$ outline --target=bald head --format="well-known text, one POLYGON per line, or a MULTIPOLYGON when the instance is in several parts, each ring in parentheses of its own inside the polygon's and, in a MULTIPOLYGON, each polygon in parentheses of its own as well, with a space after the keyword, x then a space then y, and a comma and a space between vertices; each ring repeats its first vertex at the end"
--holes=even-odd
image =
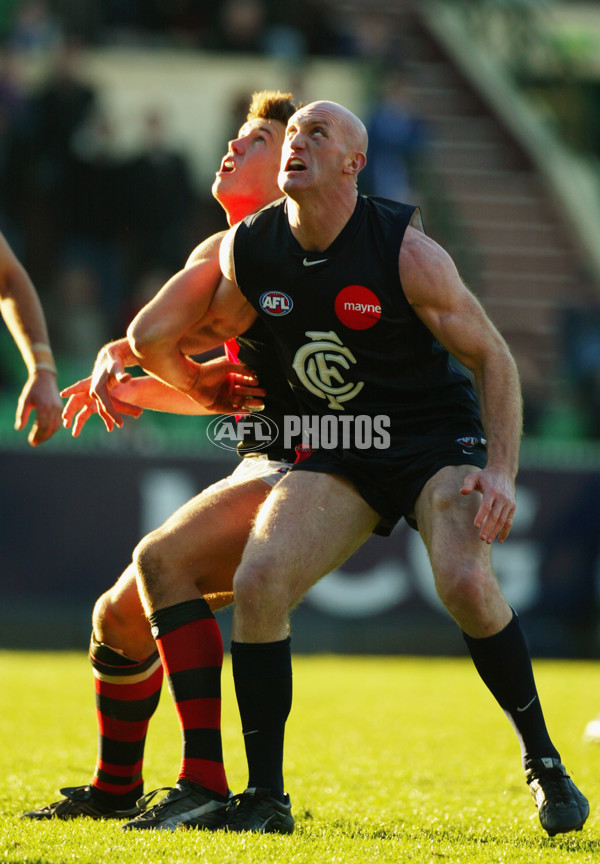
POLYGON ((359 151, 366 155, 368 144, 368 136, 366 128, 362 121, 348 109, 336 102, 322 100, 307 104, 298 110, 290 119, 290 124, 297 118, 303 118, 313 115, 322 116, 342 131, 349 148, 359 151))

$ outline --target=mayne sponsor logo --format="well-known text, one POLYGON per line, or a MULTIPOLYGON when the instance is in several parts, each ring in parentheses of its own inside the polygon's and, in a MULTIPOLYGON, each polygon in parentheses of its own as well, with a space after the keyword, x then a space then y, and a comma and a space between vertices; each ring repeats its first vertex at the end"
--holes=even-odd
POLYGON ((267 449, 279 437, 279 429, 276 423, 267 416, 254 414, 243 416, 233 415, 220 415, 214 418, 208 425, 206 432, 208 439, 216 446, 227 451, 236 451, 239 444, 251 444, 253 452, 267 449))
POLYGON ((335 301, 335 313, 339 320, 347 327, 354 330, 365 330, 375 325, 381 317, 382 311, 380 300, 372 290, 363 285, 349 285, 342 289, 338 294, 335 301))
POLYGON ((259 300, 260 306, 266 314, 277 317, 288 314, 293 309, 293 302, 290 296, 281 291, 270 291, 262 294, 259 300))
POLYGON ((373 315, 381 315, 381 307, 378 305, 363 303, 357 303, 346 301, 343 305, 344 310, 357 312, 361 314, 365 314, 369 313, 373 315))

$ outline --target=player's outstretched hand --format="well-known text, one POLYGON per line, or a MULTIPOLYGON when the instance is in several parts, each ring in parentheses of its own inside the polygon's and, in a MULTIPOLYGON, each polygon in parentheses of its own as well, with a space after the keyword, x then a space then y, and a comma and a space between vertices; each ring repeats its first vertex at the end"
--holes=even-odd
POLYGON ((516 503, 515 487, 514 483, 507 473, 489 468, 466 475, 460 493, 466 495, 478 490, 482 496, 482 500, 474 521, 475 527, 480 530, 480 540, 490 544, 497 538, 500 543, 504 542, 508 536, 512 527, 516 503))
POLYGON ((91 377, 78 382, 63 391, 63 395, 69 397, 87 392, 95 402, 95 406, 82 402, 76 409, 77 401, 66 408, 63 414, 63 423, 68 429, 75 414, 83 409, 83 412, 73 427, 73 434, 77 436, 92 413, 98 413, 109 432, 123 425, 123 415, 127 414, 136 417, 141 413, 138 409, 121 402, 110 392, 120 384, 128 382, 132 377, 126 370, 127 365, 137 365, 137 360, 133 355, 127 339, 123 338, 107 344, 101 348, 95 362, 91 377))
POLYGON ((17 405, 15 421, 15 430, 21 430, 26 426, 32 411, 35 411, 35 418, 28 437, 28 443, 34 447, 46 441, 60 428, 61 420, 62 403, 57 389, 56 376, 50 372, 43 370, 29 376, 27 381, 21 392, 17 405))
MULTIPOLYGON (((73 437, 78 437, 89 418, 99 412, 97 401, 91 393, 92 375, 78 381, 61 391, 61 395, 68 399, 62 413, 63 424, 66 429, 71 428, 73 437)), ((103 418, 106 427, 109 432, 113 430, 116 425, 122 426, 123 420, 123 414, 137 418, 143 413, 142 409, 111 396, 112 413, 119 416, 120 423, 113 422, 112 417, 109 419, 103 418)))

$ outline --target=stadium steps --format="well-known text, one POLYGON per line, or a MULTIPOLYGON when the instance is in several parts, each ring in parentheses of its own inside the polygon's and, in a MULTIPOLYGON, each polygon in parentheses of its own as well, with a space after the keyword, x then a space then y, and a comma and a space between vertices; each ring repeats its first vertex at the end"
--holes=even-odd
POLYGON ((434 141, 431 150, 433 171, 441 178, 451 209, 460 223, 463 242, 456 241, 450 250, 459 262, 464 255, 466 245, 475 254, 477 269, 471 276, 474 289, 484 302, 487 310, 508 341, 520 367, 526 398, 539 402, 555 390, 560 380, 563 352, 561 320, 566 307, 584 305, 594 299, 595 291, 582 275, 579 250, 574 247, 561 208, 531 160, 473 88, 470 82, 459 75, 447 58, 443 59, 441 55, 427 62, 413 62, 410 67, 416 103, 433 130, 434 141))
MULTIPOLYGON (((566 309, 598 305, 600 282, 596 280, 593 261, 587 259, 567 207, 531 151, 490 99, 478 75, 469 70, 446 41, 446 28, 432 24, 439 19, 439 6, 434 13, 427 13, 428 3, 405 0, 392 4, 370 0, 360 10, 388 16, 389 26, 397 29, 414 104, 431 129, 430 176, 424 187, 444 195, 446 218, 453 222, 453 230, 447 233, 430 217, 425 221, 432 234, 450 251, 474 290, 509 343, 519 364, 526 399, 542 402, 559 389, 564 355, 562 320, 566 309)), ((434 212, 433 201, 425 202, 426 214, 434 212)), ((345 9, 354 6, 350 0, 342 0, 345 9)))

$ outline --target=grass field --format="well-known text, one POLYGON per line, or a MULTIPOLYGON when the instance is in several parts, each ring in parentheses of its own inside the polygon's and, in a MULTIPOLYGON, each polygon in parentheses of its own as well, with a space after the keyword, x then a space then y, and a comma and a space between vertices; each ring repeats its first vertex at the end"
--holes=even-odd
MULTIPOLYGON (((298 830, 291 836, 230 835, 195 831, 125 833, 116 822, 31 822, 18 819, 23 810, 56 800, 59 786, 84 784, 91 777, 96 745, 92 679, 84 653, 23 653, 0 651, 0 773, 0 864, 201 864, 310 864, 372 864, 376 862, 452 862, 522 864, 533 862, 597 862, 600 851, 600 746, 582 743, 584 723, 600 711, 600 663, 536 662, 535 669, 550 730, 571 773, 591 801, 592 813, 583 831, 550 839, 541 829, 533 802, 523 779, 518 748, 512 729, 466 659, 296 657, 294 663, 295 706, 288 724, 285 767, 287 788, 292 798, 298 830)), ((166 687, 148 737, 145 775, 146 791, 175 782, 180 755, 180 735, 166 687)), ((231 788, 241 792, 246 782, 242 742, 228 663, 223 678, 224 747, 231 788)))

